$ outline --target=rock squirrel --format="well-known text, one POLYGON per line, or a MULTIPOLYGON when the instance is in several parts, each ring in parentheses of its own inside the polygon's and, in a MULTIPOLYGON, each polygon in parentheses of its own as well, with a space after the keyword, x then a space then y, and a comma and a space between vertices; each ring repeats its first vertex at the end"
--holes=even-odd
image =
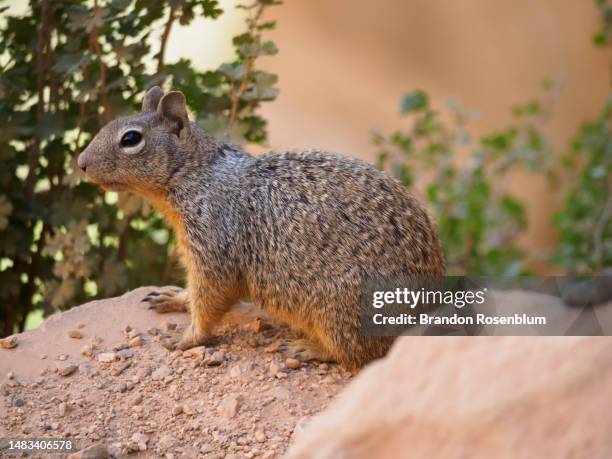
POLYGON ((351 367, 358 367, 384 355, 394 338, 363 336, 360 332, 360 295, 364 276, 442 276, 444 271, 443 257, 435 228, 421 205, 398 181, 365 162, 316 150, 274 153, 252 156, 239 148, 214 139, 189 119, 184 95, 176 90, 165 94, 157 86, 145 93, 141 113, 116 119, 101 129, 78 158, 78 164, 90 180, 109 190, 135 192, 155 204, 176 233, 182 262, 187 272, 187 290, 174 289, 148 296, 146 300, 159 312, 190 310, 191 322, 177 346, 181 350, 205 343, 222 317, 240 298, 249 297, 257 307, 302 333, 307 338, 288 342, 283 349, 299 360, 337 361, 351 367))

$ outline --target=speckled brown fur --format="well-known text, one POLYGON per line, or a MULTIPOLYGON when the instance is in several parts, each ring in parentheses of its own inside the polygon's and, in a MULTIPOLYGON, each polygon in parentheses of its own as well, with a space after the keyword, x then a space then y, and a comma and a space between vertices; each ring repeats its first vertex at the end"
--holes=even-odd
POLYGON ((79 164, 93 181, 112 189, 135 191, 149 199, 159 208, 176 232, 188 276, 188 292, 192 321, 179 346, 184 349, 204 342, 223 315, 240 298, 248 295, 257 306, 303 333, 310 340, 292 347, 298 357, 336 360, 350 366, 360 366, 385 354, 393 338, 361 336, 359 298, 363 276, 438 276, 444 274, 443 258, 435 229, 423 208, 410 193, 393 178, 362 161, 337 156, 317 150, 276 153, 253 157, 236 147, 216 141, 188 120, 184 97, 178 91, 163 95, 159 88, 152 88, 145 97, 142 113, 113 121, 103 128, 79 158, 79 164), (142 132, 144 147, 126 153, 119 144, 119 138, 132 125, 142 132))

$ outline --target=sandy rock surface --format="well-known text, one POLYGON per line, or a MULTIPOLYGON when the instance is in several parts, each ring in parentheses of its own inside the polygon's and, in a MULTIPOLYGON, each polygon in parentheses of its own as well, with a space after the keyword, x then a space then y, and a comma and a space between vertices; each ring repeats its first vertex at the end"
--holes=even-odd
POLYGON ((408 457, 412 459, 443 458, 447 459, 536 458, 606 459, 612 457, 612 337, 404 337, 399 339, 386 358, 372 364, 362 371, 324 413, 314 418, 308 427, 298 434, 286 457, 294 459, 356 459, 408 457))
POLYGON ((0 437, 72 437, 80 449, 92 448, 76 457, 104 457, 104 452, 116 456, 146 457, 267 458, 279 457, 285 452, 295 430, 303 430, 312 416, 322 410, 353 375, 336 365, 294 362, 277 351, 282 338, 292 337, 290 331, 259 316, 246 304, 229 313, 217 332, 218 339, 210 347, 200 347, 184 352, 167 350, 163 345, 162 333, 181 329, 190 322, 187 314, 155 314, 139 301, 154 288, 140 288, 117 298, 92 302, 51 317, 39 328, 16 336, 17 342, 0 350, 0 437))

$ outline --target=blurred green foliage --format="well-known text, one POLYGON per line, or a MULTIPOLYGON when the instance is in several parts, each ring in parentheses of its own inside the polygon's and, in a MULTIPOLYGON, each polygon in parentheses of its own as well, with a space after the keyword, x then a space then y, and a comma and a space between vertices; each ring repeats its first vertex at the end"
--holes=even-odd
POLYGON ((538 172, 549 169, 550 147, 538 127, 539 120, 546 115, 546 103, 535 100, 513 109, 514 123, 507 128, 475 140, 468 130, 468 123, 476 114, 465 109, 456 100, 450 100, 444 113, 432 108, 427 95, 422 90, 405 94, 400 103, 401 114, 409 119, 409 126, 387 135, 379 132, 374 133, 373 143, 379 148, 378 166, 391 172, 408 188, 415 188, 417 175, 425 178, 425 196, 436 220, 446 260, 448 274, 497 275, 516 275, 526 273, 521 262, 523 255, 516 244, 516 239, 526 226, 525 204, 505 189, 506 176, 521 166, 538 172))
POLYGON ((67 308, 94 298, 109 296, 140 285, 174 283, 179 279, 172 240, 160 217, 139 198, 129 194, 105 193, 82 180, 75 158, 101 126, 117 116, 138 110, 144 90, 157 83, 182 90, 199 122, 215 134, 239 142, 265 142, 267 122, 257 113, 261 103, 276 98, 276 76, 255 68, 258 57, 277 53, 273 43, 262 38, 265 31, 274 28, 275 23, 261 20, 265 9, 281 2, 274 0, 254 0, 243 7, 247 17, 244 33, 233 38, 236 59, 208 72, 195 69, 187 59, 173 64, 165 63, 165 51, 173 26, 189 24, 197 15, 214 20, 223 13, 217 0, 116 0, 66 1, 32 0, 24 16, 4 15, 0 33, 0 243, 0 335, 6 335, 23 329, 29 311, 43 308, 47 313, 59 308, 67 308), (151 34, 161 33, 159 44, 152 45, 151 34))
MULTIPOLYGON (((431 108, 426 92, 414 91, 403 96, 400 105, 401 113, 411 119, 409 128, 388 134, 376 132, 372 141, 379 149, 379 167, 390 171, 409 188, 415 188, 415 176, 425 176, 426 188, 425 196, 437 222, 449 274, 494 275, 528 274, 525 268, 525 254, 517 246, 517 239, 527 225, 525 210, 527 204, 505 190, 506 177, 522 166, 538 173, 550 173, 560 165, 550 163, 553 158, 551 147, 541 131, 542 122, 548 115, 550 102, 535 100, 513 109, 513 122, 509 127, 474 141, 465 126, 472 115, 452 100, 447 114, 431 108)), ((610 93, 598 117, 584 124, 572 143, 569 154, 562 159, 567 180, 562 183, 566 192, 561 211, 555 215, 554 221, 559 234, 559 242, 551 259, 568 274, 595 274, 612 267, 612 93, 610 93)), ((594 0, 603 25, 593 38, 594 43, 610 52, 612 45, 612 7, 608 0, 594 0)), ((547 80, 545 87, 549 94, 556 92, 556 84, 547 80)))
MULTIPOLYGON (((566 196, 562 210, 554 218, 560 237, 558 249, 553 259, 568 272, 579 274, 597 273, 612 266, 612 92, 610 92, 598 117, 584 124, 574 140, 570 152, 564 159, 570 182, 570 189, 566 196)), ((602 20, 601 30, 594 37, 594 43, 608 52, 612 51, 612 6, 606 0, 596 0, 602 20)))

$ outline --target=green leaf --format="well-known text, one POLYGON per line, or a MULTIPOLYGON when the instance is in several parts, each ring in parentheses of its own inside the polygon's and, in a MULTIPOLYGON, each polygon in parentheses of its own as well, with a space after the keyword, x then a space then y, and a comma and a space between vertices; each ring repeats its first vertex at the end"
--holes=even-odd
POLYGON ((428 103, 428 98, 427 94, 420 90, 416 90, 403 96, 401 101, 400 108, 402 114, 405 114, 422 110, 427 107, 428 103))

